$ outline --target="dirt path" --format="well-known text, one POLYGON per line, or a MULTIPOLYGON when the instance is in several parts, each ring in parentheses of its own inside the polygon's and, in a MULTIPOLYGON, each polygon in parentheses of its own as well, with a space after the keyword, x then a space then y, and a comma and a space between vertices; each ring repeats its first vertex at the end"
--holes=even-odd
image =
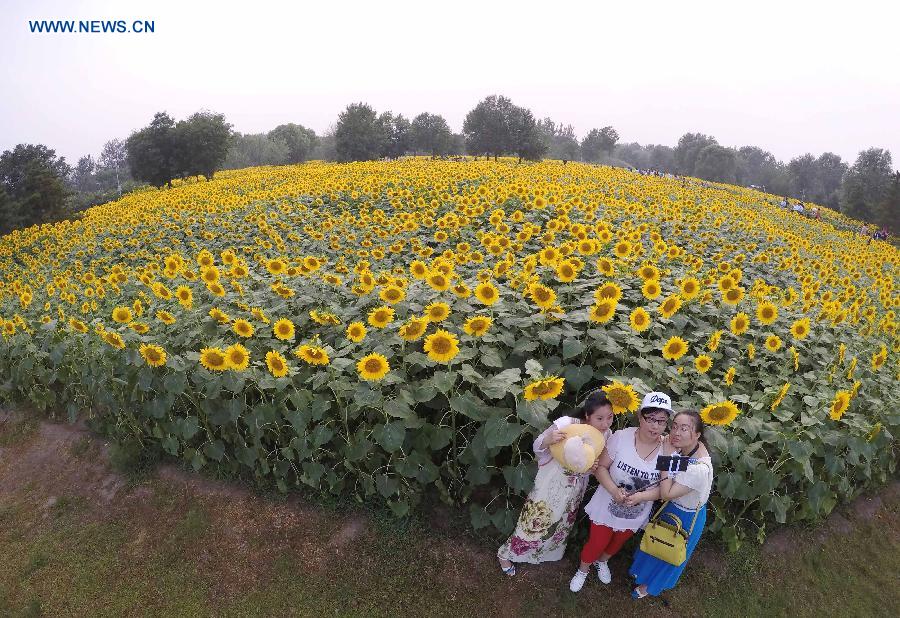
MULTIPOLYGON (((703 614, 695 598, 697 587, 717 583, 727 576, 726 558, 708 548, 693 559, 691 578, 670 595, 671 608, 656 599, 635 607, 625 584, 626 556, 612 563, 615 581, 606 588, 592 578, 577 597, 566 590, 575 565, 574 551, 559 563, 523 568, 513 580, 499 574, 491 548, 470 539, 419 528, 396 530, 394 522, 378 520, 361 512, 340 512, 292 498, 282 502, 230 483, 215 481, 164 464, 147 480, 133 484, 110 468, 108 446, 82 426, 40 422, 5 412, 0 418, 0 553, 22 554, 0 559, 5 598, 0 594, 0 610, 40 607, 39 615, 362 615, 394 615, 406 613, 461 616, 489 614, 499 616, 591 614, 613 612, 618 615, 687 616, 703 614), (59 579, 71 576, 72 587, 59 586, 59 579)), ((790 543, 783 542, 782 552, 791 552, 790 543)))

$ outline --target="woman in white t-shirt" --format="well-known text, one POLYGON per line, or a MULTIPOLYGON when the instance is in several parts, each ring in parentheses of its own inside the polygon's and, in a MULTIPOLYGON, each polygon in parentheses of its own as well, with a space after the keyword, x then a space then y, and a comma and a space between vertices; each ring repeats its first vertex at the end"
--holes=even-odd
MULTIPOLYGON (((649 595, 656 595, 676 585, 701 536, 706 520, 706 504, 709 498, 713 482, 712 460, 703 440, 704 424, 697 410, 684 410, 675 415, 668 441, 663 447, 664 455, 675 453, 692 458, 685 471, 673 473, 662 472, 658 493, 659 498, 668 501, 661 514, 669 513, 678 517, 685 529, 691 531, 687 540, 686 554, 687 558, 680 566, 674 566, 638 549, 629 572, 635 578, 636 586, 631 595, 636 599, 649 595)), ((639 494, 631 497, 637 499, 639 494)))
POLYGON ((574 523, 587 486, 589 473, 581 474, 567 470, 551 455, 549 447, 566 437, 561 430, 572 423, 586 423, 599 430, 607 441, 611 435, 610 426, 613 420, 612 406, 603 390, 598 388, 587 395, 571 416, 563 416, 557 419, 535 439, 533 447, 539 466, 533 487, 523 507, 514 532, 498 550, 497 555, 502 571, 510 576, 515 574, 515 563, 536 563, 559 560, 563 556, 569 533, 574 523))
POLYGON ((570 590, 577 593, 583 586, 592 563, 596 566, 599 580, 606 585, 612 578, 607 562, 637 530, 643 527, 649 518, 653 501, 658 497, 659 489, 654 483, 661 477, 656 468, 656 460, 661 451, 661 437, 665 431, 672 408, 670 398, 665 393, 653 392, 645 395, 638 413, 639 427, 626 428, 613 434, 601 456, 595 475, 600 483, 585 509, 591 521, 588 541, 582 549, 579 568, 570 583, 570 590), (635 492, 642 499, 626 502, 628 496, 635 492), (641 490, 650 485, 653 489, 641 490))

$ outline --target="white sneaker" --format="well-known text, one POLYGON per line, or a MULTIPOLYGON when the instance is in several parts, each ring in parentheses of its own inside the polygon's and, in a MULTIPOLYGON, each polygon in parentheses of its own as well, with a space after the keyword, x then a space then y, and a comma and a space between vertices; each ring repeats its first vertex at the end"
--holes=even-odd
POLYGON ((582 588, 586 580, 588 573, 584 572, 579 569, 573 577, 570 582, 570 590, 573 592, 579 592, 582 588))
POLYGON ((611 583, 612 578, 610 569, 609 569, 607 561, 600 561, 598 560, 593 563, 597 570, 597 574, 599 581, 605 584, 611 583))

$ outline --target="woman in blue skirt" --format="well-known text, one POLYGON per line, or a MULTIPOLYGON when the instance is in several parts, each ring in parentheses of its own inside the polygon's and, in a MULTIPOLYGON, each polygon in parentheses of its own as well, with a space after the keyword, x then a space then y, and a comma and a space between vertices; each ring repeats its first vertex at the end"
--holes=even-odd
MULTIPOLYGON (((632 597, 638 599, 650 595, 658 595, 676 585, 701 536, 705 526, 707 510, 706 506, 713 483, 713 471, 711 458, 703 438, 704 424, 697 410, 684 410, 675 415, 668 442, 663 448, 663 454, 668 455, 674 453, 692 458, 686 471, 673 473, 661 472, 660 499, 668 501, 663 511, 679 517, 685 530, 689 530, 693 521, 693 528, 687 542, 686 552, 687 558, 681 565, 675 566, 643 552, 638 548, 629 572, 636 579, 632 597)), ((630 499, 641 499, 637 494, 630 499)))

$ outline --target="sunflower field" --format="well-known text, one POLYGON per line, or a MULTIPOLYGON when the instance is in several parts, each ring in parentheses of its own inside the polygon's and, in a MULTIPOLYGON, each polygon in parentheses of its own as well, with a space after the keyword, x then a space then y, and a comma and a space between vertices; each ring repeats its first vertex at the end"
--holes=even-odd
POLYGON ((775 523, 819 520, 835 507, 896 473, 900 425, 897 248, 853 235, 852 222, 827 208, 820 222, 777 208, 775 197, 739 187, 635 174, 621 169, 560 163, 518 164, 514 161, 434 161, 414 158, 401 161, 255 168, 175 181, 169 189, 141 191, 87 211, 82 219, 20 230, 0 239, 0 396, 73 420, 83 414, 110 437, 161 449, 195 467, 273 482, 283 491, 301 486, 386 504, 403 517, 430 493, 469 510, 473 527, 509 532, 536 472, 530 444, 534 436, 604 378, 621 427, 631 423, 641 395, 650 390, 667 390, 679 407, 696 407, 711 426, 708 437, 717 457, 712 526, 733 548, 745 538, 762 539, 775 523))

